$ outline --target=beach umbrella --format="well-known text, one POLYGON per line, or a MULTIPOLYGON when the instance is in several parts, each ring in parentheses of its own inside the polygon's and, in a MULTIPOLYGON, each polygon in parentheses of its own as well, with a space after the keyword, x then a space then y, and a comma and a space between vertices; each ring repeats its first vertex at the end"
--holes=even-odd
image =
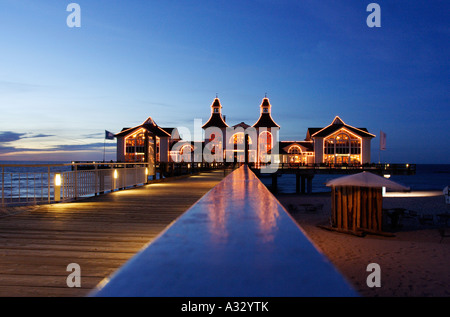
POLYGON ((405 191, 409 190, 409 188, 380 176, 374 174, 366 171, 360 173, 341 177, 332 180, 327 182, 326 186, 330 187, 335 186, 353 186, 375 188, 380 188, 384 187, 391 190, 398 191, 405 191))

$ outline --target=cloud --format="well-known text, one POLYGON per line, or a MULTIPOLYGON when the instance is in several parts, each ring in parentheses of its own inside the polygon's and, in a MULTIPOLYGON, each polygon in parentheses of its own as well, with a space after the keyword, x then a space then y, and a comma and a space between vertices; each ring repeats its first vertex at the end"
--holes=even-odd
MULTIPOLYGON (((11 142, 19 140, 25 135, 27 134, 25 133, 18 133, 10 131, 4 131, 0 132, 0 142, 11 142)), ((2 146, 0 143, 0 147, 2 146)))
MULTIPOLYGON (((19 133, 11 131, 0 131, 0 154, 14 153, 23 152, 36 152, 34 153, 53 151, 93 151, 103 149, 104 147, 110 149, 116 147, 116 142, 98 142, 82 144, 69 144, 53 145, 53 146, 40 149, 38 148, 23 147, 18 147, 11 144, 11 142, 20 141, 18 140, 28 139, 52 137, 55 135, 39 133, 41 134, 19 133)), ((91 134, 91 139, 96 135, 100 136, 100 134, 91 134)))
POLYGON ((98 143, 78 144, 72 144, 60 145, 56 146, 53 150, 71 151, 75 151, 98 150, 99 148, 103 149, 104 145, 106 148, 116 147, 116 143, 108 143, 98 142, 98 143))
POLYGON ((20 133, 15 132, 11 131, 1 131, 0 134, 0 142, 12 142, 17 141, 21 139, 38 138, 51 137, 55 135, 53 135, 40 133, 40 134, 20 133))
POLYGON ((35 134, 37 135, 32 135, 24 137, 22 138, 37 138, 52 137, 56 135, 44 134, 35 134))
POLYGON ((34 138, 50 137, 51 137, 55 135, 41 134, 36 134, 38 135, 30 136, 34 138))
POLYGON ((104 138, 105 133, 103 132, 97 132, 95 133, 91 133, 82 135, 82 138, 87 139, 92 139, 90 138, 95 139, 104 138))

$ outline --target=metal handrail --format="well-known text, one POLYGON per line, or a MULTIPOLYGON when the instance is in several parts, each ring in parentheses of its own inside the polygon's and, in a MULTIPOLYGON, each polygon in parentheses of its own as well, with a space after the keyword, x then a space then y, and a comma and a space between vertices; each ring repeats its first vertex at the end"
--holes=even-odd
POLYGON ((180 217, 168 228, 110 277, 106 279, 89 295, 93 296, 122 297, 240 297, 359 296, 345 279, 313 244, 278 201, 261 182, 249 168, 242 166, 226 177, 180 217))

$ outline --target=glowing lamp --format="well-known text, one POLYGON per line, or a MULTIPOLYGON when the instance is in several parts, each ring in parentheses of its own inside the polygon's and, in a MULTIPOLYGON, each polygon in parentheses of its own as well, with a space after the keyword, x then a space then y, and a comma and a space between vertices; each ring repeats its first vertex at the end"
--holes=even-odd
POLYGON ((61 174, 55 174, 55 186, 61 186, 61 174))
POLYGON ((55 174, 54 183, 54 196, 55 202, 59 202, 61 199, 61 174, 57 173, 59 174, 55 174))
POLYGON ((389 174, 382 175, 386 178, 390 178, 392 176, 390 174, 389 174))
POLYGON ((118 177, 118 173, 116 169, 115 168, 113 175, 114 179, 117 179, 118 177))

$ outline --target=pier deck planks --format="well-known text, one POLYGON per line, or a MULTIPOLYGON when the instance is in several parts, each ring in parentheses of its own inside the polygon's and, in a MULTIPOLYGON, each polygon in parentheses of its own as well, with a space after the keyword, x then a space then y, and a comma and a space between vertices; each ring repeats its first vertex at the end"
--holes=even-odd
POLYGON ((71 297, 86 296, 104 279, 114 272, 220 181, 224 178, 224 171, 214 171, 185 178, 147 185, 142 187, 120 191, 69 203, 43 205, 36 209, 0 218, 0 297, 31 297, 71 297), (68 288, 65 279, 71 273, 65 270, 70 263, 78 263, 81 268, 81 288, 68 288))

